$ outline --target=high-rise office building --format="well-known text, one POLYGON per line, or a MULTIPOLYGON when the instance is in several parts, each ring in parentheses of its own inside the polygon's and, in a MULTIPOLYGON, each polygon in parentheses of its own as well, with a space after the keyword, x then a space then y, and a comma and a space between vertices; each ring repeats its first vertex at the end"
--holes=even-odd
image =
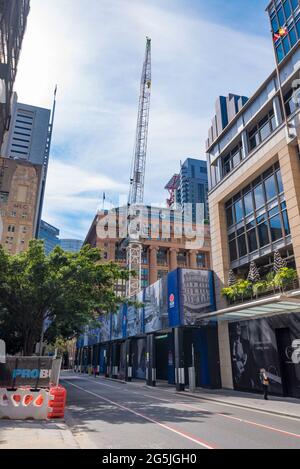
POLYGON ((79 252, 83 244, 83 242, 82 240, 72 239, 60 239, 60 246, 64 251, 76 253, 77 252, 79 252))
POLYGON ((13 87, 16 76, 19 57, 30 7, 30 0, 1 0, 0 3, 0 146, 1 146, 5 130, 7 129, 11 112, 11 100, 13 91, 13 87))
POLYGON ((43 240, 44 242, 45 254, 47 255, 51 253, 54 249, 55 247, 60 245, 59 235, 60 233, 59 229, 51 225, 43 220, 41 220, 39 232, 39 239, 43 240))
MULTIPOLYGON (((300 108, 298 79, 300 68, 300 8, 298 0, 272 0, 267 9, 273 25, 272 41, 277 58, 276 67, 256 91, 221 128, 210 129, 207 144, 207 155, 209 174, 209 200, 212 243, 212 262, 215 275, 216 299, 218 311, 209 317, 218 321, 221 374, 223 387, 244 390, 260 390, 256 371, 263 366, 272 377, 271 390, 276 394, 300 397, 299 365, 290 358, 300 333, 300 298, 299 283, 293 268, 300 277, 300 108), (243 279, 248 289, 227 299, 223 288, 234 284, 235 279, 243 279), (291 280, 280 285, 272 280, 279 269, 275 259, 281 259, 279 265, 288 267, 291 280), (260 278, 261 282, 252 288, 252 283, 260 278), (284 29, 274 37, 279 26, 284 29)), ((214 121, 222 122, 222 111, 219 105, 214 121)), ((223 104, 223 113, 227 114, 224 99, 223 104)), ((280 275, 288 275, 283 270, 280 275)))
POLYGON ((167 204, 173 208, 180 208, 184 209, 185 204, 191 204, 192 214, 192 220, 195 224, 197 217, 197 204, 203 204, 204 208, 203 215, 205 220, 209 219, 208 199, 208 183, 207 162, 205 161, 191 158, 187 158, 181 166, 180 173, 174 175, 165 187, 171 193, 170 198, 167 204))
POLYGON ((36 231, 33 235, 38 238, 42 212, 45 188, 46 184, 49 156, 53 126, 55 109, 55 98, 52 113, 51 110, 25 104, 18 102, 16 93, 14 93, 12 104, 11 116, 9 128, 5 135, 1 151, 1 155, 7 158, 26 161, 34 165, 40 165, 42 169, 42 176, 39 189, 39 202, 37 208, 37 218, 36 231))
POLYGON ((273 34, 273 38, 275 45, 276 58, 278 63, 281 63, 283 60, 295 46, 300 35, 300 21, 299 0, 279 0, 275 2, 271 1, 267 9, 269 15, 273 34))

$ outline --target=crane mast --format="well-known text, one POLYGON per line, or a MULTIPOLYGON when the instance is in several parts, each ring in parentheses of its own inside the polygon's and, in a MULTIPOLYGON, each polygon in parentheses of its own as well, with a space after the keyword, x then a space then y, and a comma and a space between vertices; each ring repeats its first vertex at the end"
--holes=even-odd
POLYGON ((145 59, 143 67, 140 90, 139 106, 138 115, 136 137, 135 148, 130 186, 129 204, 142 204, 144 199, 144 186, 146 161, 147 143, 149 118, 151 89, 151 39, 147 37, 145 59))
POLYGON ((131 275, 127 283, 126 294, 129 298, 138 294, 141 289, 141 273, 142 251, 142 245, 140 239, 140 224, 141 206, 144 201, 144 188, 147 145, 150 104, 151 92, 151 39, 146 37, 146 51, 141 80, 136 136, 134 155, 132 164, 130 184, 130 189, 128 201, 128 225, 127 254, 127 265, 129 270, 137 275, 131 275))

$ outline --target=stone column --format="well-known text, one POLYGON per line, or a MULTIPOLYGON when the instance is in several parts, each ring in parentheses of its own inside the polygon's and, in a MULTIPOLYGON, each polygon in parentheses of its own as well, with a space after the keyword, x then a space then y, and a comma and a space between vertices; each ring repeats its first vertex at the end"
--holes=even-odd
POLYGON ((157 248, 158 247, 150 246, 149 251, 149 285, 151 285, 157 281, 158 279, 157 260, 157 248))
POLYGON ((189 251, 189 268, 192 269, 196 269, 198 268, 197 263, 197 251, 189 251))
POLYGON ((176 269, 177 269, 178 265, 177 258, 178 250, 173 248, 172 247, 169 251, 169 270, 172 271, 176 269))
POLYGON ((230 344, 229 335, 228 322, 224 321, 223 323, 222 321, 218 323, 218 339, 219 345, 220 367, 222 388, 229 389, 234 389, 233 383, 233 379, 231 357, 230 344))
POLYGON ((300 276, 300 226, 299 222, 300 218, 300 164, 299 157, 297 153, 297 149, 295 146, 287 145, 278 154, 286 202, 292 240, 296 266, 299 278, 300 276))

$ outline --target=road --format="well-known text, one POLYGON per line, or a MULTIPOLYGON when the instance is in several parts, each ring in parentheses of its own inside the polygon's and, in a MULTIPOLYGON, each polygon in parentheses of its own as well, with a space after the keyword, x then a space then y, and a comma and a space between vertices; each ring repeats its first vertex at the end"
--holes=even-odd
POLYGON ((84 375, 65 374, 62 383, 68 390, 67 422, 81 447, 93 449, 241 449, 263 448, 268 449, 300 449, 300 420, 291 418, 268 414, 263 412, 239 408, 231 405, 190 398, 176 394, 171 390, 160 388, 149 388, 141 384, 125 384, 101 378, 95 378, 84 375))

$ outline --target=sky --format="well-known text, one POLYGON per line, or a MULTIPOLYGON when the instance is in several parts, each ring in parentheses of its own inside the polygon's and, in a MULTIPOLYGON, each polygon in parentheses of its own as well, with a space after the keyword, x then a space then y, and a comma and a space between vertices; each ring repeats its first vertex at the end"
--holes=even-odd
POLYGON ((84 239, 98 208, 102 208, 104 191, 106 195, 105 204, 118 203, 119 196, 128 197, 131 164, 134 148, 140 81, 145 51, 146 35, 152 38, 152 90, 145 186, 145 203, 162 204, 168 198, 164 186, 187 157, 205 159, 205 142, 214 112, 214 105, 218 96, 233 93, 250 96, 275 67, 269 23, 265 10, 267 0, 107 0, 31 0, 31 9, 25 34, 15 87, 20 102, 51 109, 54 87, 58 85, 57 104, 43 216, 44 220, 60 229, 62 237, 84 239))

